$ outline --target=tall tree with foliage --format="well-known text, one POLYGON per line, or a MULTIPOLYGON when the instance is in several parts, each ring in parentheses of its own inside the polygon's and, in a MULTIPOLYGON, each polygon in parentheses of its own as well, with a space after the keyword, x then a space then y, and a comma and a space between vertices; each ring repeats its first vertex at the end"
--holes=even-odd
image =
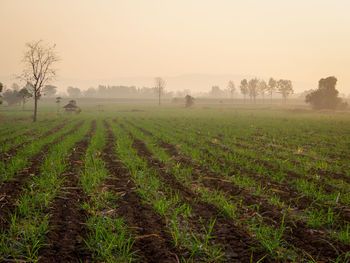
POLYGON ((331 109, 344 108, 348 105, 347 104, 342 102, 341 98, 338 97, 339 92, 336 88, 337 78, 333 76, 331 76, 324 79, 323 78, 319 80, 318 89, 316 90, 311 91, 310 93, 306 95, 305 101, 311 104, 314 109, 331 109))
POLYGON ((24 110, 25 104, 27 100, 28 99, 32 97, 33 96, 28 90, 26 87, 22 88, 18 93, 19 97, 20 96, 22 100, 22 110, 24 110))
POLYGON ((283 99, 283 103, 286 104, 287 98, 290 95, 294 93, 292 83, 290 80, 285 80, 281 79, 277 81, 277 89, 279 93, 281 93, 283 99))
POLYGON ((254 104, 256 103, 256 97, 258 96, 259 92, 258 86, 259 80, 256 78, 251 79, 248 83, 248 88, 250 99, 253 100, 254 104))
POLYGON ((57 87, 53 85, 47 85, 43 88, 43 92, 44 96, 51 97, 52 97, 56 94, 57 90, 57 87))
POLYGON ((20 86, 16 83, 14 83, 11 85, 11 89, 15 91, 19 91, 20 90, 20 86))
POLYGON ((161 97, 164 92, 165 87, 166 83, 165 80, 160 77, 156 77, 155 80, 155 91, 157 92, 158 96, 158 101, 160 107, 161 104, 161 97))
POLYGON ((79 88, 73 87, 68 87, 67 90, 68 96, 71 98, 76 98, 81 97, 81 90, 79 88))
POLYGON ((55 49, 56 45, 48 45, 44 43, 41 40, 32 42, 26 44, 26 48, 23 59, 24 67, 21 78, 28 82, 32 84, 32 92, 34 99, 34 110, 33 121, 36 122, 37 118, 38 101, 41 95, 43 87, 51 82, 55 78, 56 74, 56 70, 54 66, 59 59, 56 53, 55 49))
POLYGON ((248 81, 245 79, 243 79, 240 84, 240 88, 242 95, 243 93, 244 99, 244 103, 246 103, 246 95, 247 95, 249 91, 248 90, 248 81))
POLYGON ((17 90, 7 89, 3 94, 3 99, 6 103, 7 101, 8 106, 19 105, 21 101, 21 97, 19 96, 19 92, 17 90))
POLYGON ((235 86, 234 82, 231 80, 228 82, 227 88, 230 94, 231 98, 232 101, 233 99, 233 97, 236 89, 235 86))
POLYGON ((275 79, 271 78, 270 78, 268 82, 267 88, 267 92, 270 97, 270 101, 272 104, 272 98, 273 92, 277 91, 276 90, 277 82, 275 79))

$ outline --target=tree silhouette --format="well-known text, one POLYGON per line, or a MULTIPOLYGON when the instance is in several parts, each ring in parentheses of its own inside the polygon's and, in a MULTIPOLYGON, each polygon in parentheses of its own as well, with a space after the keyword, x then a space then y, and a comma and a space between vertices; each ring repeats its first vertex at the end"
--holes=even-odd
POLYGON ((267 90, 268 86, 266 82, 263 80, 259 80, 258 85, 258 92, 262 95, 263 99, 263 104, 265 101, 265 94, 267 90))
POLYGON ((187 108, 191 107, 194 103, 194 98, 192 96, 188 95, 186 95, 185 98, 185 107, 187 108))
POLYGON ((277 88, 278 92, 282 94, 283 102, 285 105, 286 103, 287 97, 291 94, 293 94, 293 89, 292 82, 289 80, 284 80, 282 79, 277 81, 277 88))
POLYGON ((259 80, 256 78, 251 79, 248 83, 248 88, 250 99, 253 99, 255 105, 256 101, 256 98, 258 94, 259 90, 258 91, 258 86, 259 80))
POLYGON ((28 90, 25 86, 24 88, 21 89, 18 94, 21 97, 22 101, 22 110, 24 110, 24 107, 27 99, 33 96, 28 90))
POLYGON ((159 107, 161 104, 161 95, 163 94, 166 83, 165 80, 160 77, 156 77, 155 80, 155 89, 158 95, 159 103, 159 107))
POLYGON ((244 103, 246 103, 246 96, 248 93, 248 81, 245 79, 243 79, 240 84, 240 88, 242 95, 243 93, 244 99, 244 103))
POLYGON ((268 82, 267 91, 267 92, 270 97, 270 101, 272 104, 272 98, 273 92, 275 92, 276 91, 277 81, 272 78, 270 78, 268 82))
POLYGON ((232 100, 233 100, 233 96, 236 89, 235 86, 234 82, 231 80, 228 82, 227 88, 230 94, 232 100))
POLYGON ((41 95, 42 89, 48 83, 53 80, 56 75, 56 71, 53 67, 55 63, 59 60, 56 54, 55 49, 55 45, 45 45, 41 40, 26 44, 26 50, 23 58, 24 68, 22 73, 21 78, 28 82, 32 84, 32 89, 31 91, 34 97, 34 112, 33 121, 36 122, 37 116, 38 101, 41 95))
POLYGON ((52 85, 47 85, 43 88, 43 92, 44 96, 51 97, 52 97, 56 94, 57 90, 57 87, 52 85))
POLYGON ((339 92, 338 91, 335 87, 338 79, 333 76, 331 76, 324 79, 323 78, 319 80, 318 89, 313 91, 306 95, 305 101, 311 104, 314 109, 333 109, 345 107, 347 106, 347 104, 342 102, 341 98, 338 97, 339 92))
POLYGON ((68 92, 69 97, 73 98, 77 98, 81 96, 81 90, 78 88, 72 87, 68 87, 67 90, 67 94, 68 92))

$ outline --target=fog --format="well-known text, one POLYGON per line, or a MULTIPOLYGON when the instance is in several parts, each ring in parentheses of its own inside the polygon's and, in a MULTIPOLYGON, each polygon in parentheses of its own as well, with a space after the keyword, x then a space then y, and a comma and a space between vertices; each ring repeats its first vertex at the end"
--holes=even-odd
POLYGON ((26 42, 42 39, 50 43, 55 43, 61 60, 57 67, 57 78, 53 83, 62 93, 69 86, 79 87, 82 91, 98 85, 152 87, 154 77, 161 76, 167 80, 167 90, 172 91, 190 89, 193 93, 206 92, 214 85, 222 87, 231 79, 237 83, 243 78, 258 77, 266 80, 270 77, 292 80, 296 92, 317 87, 318 80, 323 77, 335 75, 338 79, 337 88, 344 93, 350 93, 350 75, 347 71, 350 67, 350 37, 349 33, 350 18, 348 14, 350 2, 345 0, 333 1, 275 1, 271 0, 261 1, 212 1, 208 0, 172 1, 116 1, 106 0, 97 2, 92 0, 62 1, 19 1, 1 0, 0 5, 0 14, 4 23, 0 23, 0 30, 3 36, 0 51, 0 81, 9 86, 16 80, 12 77, 22 71, 21 60, 26 42))

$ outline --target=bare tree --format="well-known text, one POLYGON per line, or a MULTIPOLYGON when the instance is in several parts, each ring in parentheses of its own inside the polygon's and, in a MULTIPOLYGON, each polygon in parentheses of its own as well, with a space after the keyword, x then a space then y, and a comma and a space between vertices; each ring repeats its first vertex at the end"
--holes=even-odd
POLYGON ((248 83, 248 88, 249 94, 251 101, 253 98, 254 105, 256 102, 256 98, 259 92, 258 87, 259 80, 256 78, 251 79, 248 83))
POLYGON ((236 89, 235 86, 234 82, 231 80, 228 82, 227 88, 231 96, 231 100, 233 100, 233 96, 236 89))
POLYGON ((165 80, 160 77, 156 77, 155 80, 155 89, 158 94, 159 102, 159 106, 161 103, 161 95, 162 95, 166 84, 165 80))
POLYGON ((272 95, 275 90, 276 90, 277 82, 277 81, 272 78, 270 78, 268 82, 267 91, 270 96, 271 104, 272 102, 272 95))
POLYGON ((32 92, 34 99, 34 111, 33 122, 36 122, 37 116, 38 101, 41 96, 42 88, 56 77, 56 70, 53 66, 59 59, 55 51, 55 45, 47 45, 40 40, 25 44, 26 48, 23 59, 24 67, 22 74, 20 77, 27 82, 32 83, 32 92))
POLYGON ((246 96, 248 93, 249 92, 248 87, 248 81, 245 79, 244 78, 241 82, 240 87, 241 92, 244 96, 244 103, 246 103, 246 96))
POLYGON ((285 105, 286 103, 287 97, 291 94, 293 94, 293 89, 292 82, 290 80, 286 80, 280 79, 281 80, 277 81, 277 88, 278 92, 282 94, 283 102, 285 105))
POLYGON ((265 92, 267 91, 268 87, 267 82, 266 84, 265 80, 259 80, 258 86, 258 90, 260 94, 261 94, 263 99, 263 103, 265 103, 265 92))

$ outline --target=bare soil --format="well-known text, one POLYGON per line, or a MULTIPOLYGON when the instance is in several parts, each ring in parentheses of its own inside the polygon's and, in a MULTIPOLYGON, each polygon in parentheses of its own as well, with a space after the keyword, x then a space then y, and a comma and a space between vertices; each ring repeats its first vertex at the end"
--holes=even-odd
POLYGON ((16 207, 16 201, 23 190, 24 187, 26 187, 27 183, 32 177, 37 176, 40 172, 40 168, 43 161, 51 146, 59 142, 63 138, 68 135, 72 133, 82 125, 83 121, 76 125, 69 131, 53 141, 43 146, 41 150, 36 154, 31 157, 28 163, 28 168, 20 171, 9 181, 3 182, 0 186, 0 229, 4 229, 8 227, 9 221, 8 223, 9 217, 14 211, 16 207))
POLYGON ((160 262, 168 263, 179 262, 182 256, 187 257, 186 252, 177 250, 171 241, 171 237, 168 231, 163 218, 153 210, 151 206, 143 202, 135 191, 135 186, 128 171, 117 157, 115 151, 115 137, 110 128, 109 124, 105 122, 107 133, 107 144, 102 153, 103 158, 106 163, 106 166, 112 177, 106 183, 114 192, 122 193, 118 203, 117 215, 125 218, 127 223, 132 229, 136 237, 135 242, 133 247, 140 258, 139 262, 160 262))
POLYGON ((60 189, 60 196, 55 197, 53 206, 49 211, 51 215, 49 226, 52 230, 47 235, 47 241, 48 246, 39 251, 40 262, 91 262, 91 256, 90 252, 84 249, 83 237, 85 239, 88 231, 85 225, 87 216, 84 209, 81 206, 84 201, 88 202, 89 199, 79 186, 79 170, 83 168, 83 164, 82 159, 87 149, 92 136, 96 128, 96 121, 93 121, 90 130, 83 140, 79 141, 73 148, 72 154, 68 157, 69 165, 68 171, 62 174, 64 181, 60 189))

